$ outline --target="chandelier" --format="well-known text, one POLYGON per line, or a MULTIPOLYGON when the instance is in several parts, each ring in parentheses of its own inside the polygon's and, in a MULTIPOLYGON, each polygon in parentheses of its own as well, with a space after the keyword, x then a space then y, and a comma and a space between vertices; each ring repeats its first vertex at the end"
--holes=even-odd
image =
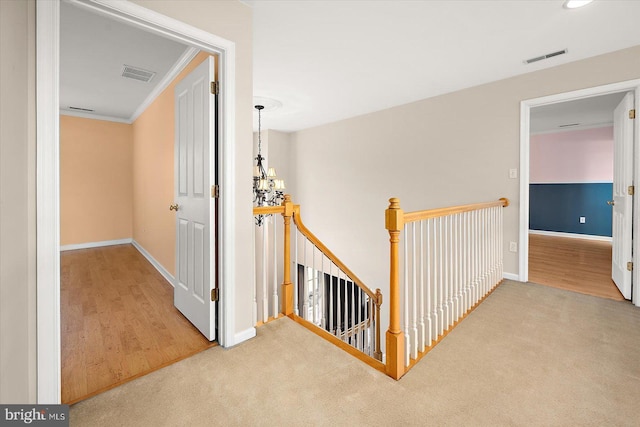
MULTIPOLYGON (((258 154, 256 158, 256 164, 253 169, 253 201, 255 206, 277 206, 281 204, 284 198, 285 183, 283 179, 278 179, 276 173, 275 168, 270 167, 265 171, 263 163, 266 159, 261 153, 261 112, 265 107, 262 105, 255 105, 255 108, 258 112, 258 154)), ((264 215, 258 215, 256 218, 256 225, 261 226, 263 221, 264 215)))

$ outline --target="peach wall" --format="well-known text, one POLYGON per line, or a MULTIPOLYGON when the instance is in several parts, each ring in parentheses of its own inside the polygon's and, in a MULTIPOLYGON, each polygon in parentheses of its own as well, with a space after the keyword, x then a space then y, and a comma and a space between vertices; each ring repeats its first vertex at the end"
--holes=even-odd
POLYGON ((530 183, 579 183, 612 182, 613 176, 613 126, 599 128, 532 135, 530 139, 530 183))
POLYGON ((133 238, 173 276, 175 270, 175 213, 168 209, 174 198, 174 86, 207 57, 209 53, 201 52, 191 62, 133 124, 134 147, 133 154, 133 238))
POLYGON ((132 157, 133 137, 132 126, 127 124, 67 116, 60 116, 60 137, 61 245, 66 245, 132 238, 132 157))

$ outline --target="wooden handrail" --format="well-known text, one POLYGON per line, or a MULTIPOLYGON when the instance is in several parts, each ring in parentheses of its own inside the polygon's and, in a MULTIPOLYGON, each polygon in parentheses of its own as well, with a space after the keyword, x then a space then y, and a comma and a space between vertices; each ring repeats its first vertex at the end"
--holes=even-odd
POLYGON ((440 217, 466 212, 500 206, 505 207, 509 206, 509 200, 506 198, 502 198, 497 201, 472 204, 444 208, 440 208, 404 213, 403 218, 403 222, 404 224, 417 221, 440 217))
POLYGON ((253 214, 256 215, 283 214, 285 210, 285 206, 283 205, 279 205, 281 206, 274 206, 254 207, 253 210, 253 214))
POLYGON ((359 287, 367 293, 372 299, 377 300, 376 294, 370 289, 336 256, 312 233, 309 230, 303 223, 300 214, 300 205, 294 205, 294 214, 293 219, 299 231, 342 271, 359 287))

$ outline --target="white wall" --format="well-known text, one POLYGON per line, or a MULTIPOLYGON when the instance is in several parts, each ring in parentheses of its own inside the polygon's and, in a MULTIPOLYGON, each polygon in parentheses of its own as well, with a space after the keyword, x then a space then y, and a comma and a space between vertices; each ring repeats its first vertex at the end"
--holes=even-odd
POLYGON ((35 250, 35 53, 35 1, 0 1, 0 227, 0 404, 36 402, 36 373, 35 250))
MULTIPOLYGON (((268 151, 267 162, 270 167, 275 167, 278 177, 285 180, 286 189, 284 193, 292 195, 293 202, 297 203, 296 199, 295 188, 296 180, 294 180, 296 164, 293 160, 294 156, 293 150, 294 146, 291 142, 291 134, 272 130, 268 130, 262 134, 266 134, 266 138, 268 151)), ((263 137, 263 145, 265 140, 263 137)))
POLYGON ((508 241, 518 241, 519 197, 519 179, 509 179, 508 170, 519 166, 520 101, 640 77, 640 46, 632 48, 524 75, 293 133, 291 138, 294 148, 296 199, 300 203, 305 224, 372 289, 380 287, 385 295, 383 322, 388 321, 388 234, 384 227, 384 213, 390 197, 399 197, 403 210, 408 211, 508 198, 512 204, 505 210, 505 272, 518 274, 518 254, 508 252, 508 241))

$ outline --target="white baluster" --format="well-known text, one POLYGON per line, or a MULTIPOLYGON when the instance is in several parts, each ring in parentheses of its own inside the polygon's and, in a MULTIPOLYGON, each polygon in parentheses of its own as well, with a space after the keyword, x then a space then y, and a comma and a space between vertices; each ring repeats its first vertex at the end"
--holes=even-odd
POLYGON ((484 297, 488 291, 488 278, 487 257, 488 253, 487 244, 488 238, 487 234, 487 230, 486 209, 482 209, 480 212, 481 222, 482 238, 481 242, 482 242, 481 256, 482 264, 482 274, 483 290, 482 297, 484 297))
POLYGON ((468 283, 468 253, 469 249, 468 244, 468 231, 467 226, 468 216, 468 212, 464 212, 461 216, 461 248, 462 258, 461 262, 462 268, 462 274, 463 310, 463 314, 467 312, 469 308, 468 283))
POLYGON ((319 290, 321 306, 321 320, 320 324, 322 328, 326 330, 327 325, 326 312, 325 284, 325 274, 324 265, 326 257, 323 254, 322 259, 321 274, 319 282, 319 290))
POLYGON ((278 282, 277 278, 278 268, 277 243, 277 218, 274 214, 273 219, 273 267, 272 265, 273 273, 273 278, 272 287, 273 285, 272 302, 273 318, 276 319, 279 314, 278 282))
POLYGON ((268 275, 267 271, 268 259, 268 235, 267 231, 268 221, 268 217, 264 216, 262 227, 263 235, 263 251, 262 274, 262 319, 265 324, 268 320, 268 275))
POLYGON ((458 318, 461 318, 465 312, 464 307, 463 274, 464 265, 463 264, 463 253, 464 249, 463 244, 462 219, 462 215, 461 213, 457 215, 457 255, 457 279, 458 291, 457 295, 458 305, 458 312, 457 314, 458 318))
POLYGON ((333 264, 334 263, 330 262, 329 267, 329 298, 328 302, 329 308, 329 317, 328 321, 329 325, 329 332, 334 333, 334 327, 333 314, 334 310, 333 287, 333 264))
POLYGON ((340 269, 336 266, 338 271, 336 277, 337 277, 336 294, 337 292, 336 322, 336 336, 340 336, 341 332, 342 318, 342 309, 341 311, 342 306, 341 295, 342 295, 341 291, 340 280, 340 269))
POLYGON ((477 300, 477 294, 476 289, 477 285, 476 268, 476 246, 477 242, 476 229, 476 218, 475 211, 471 211, 470 215, 471 255, 470 254, 471 276, 471 307, 473 307, 477 300))
POLYGON ((299 274, 298 249, 298 232, 297 227, 294 222, 293 231, 294 229, 294 264, 292 270, 294 281, 294 313, 299 316, 299 274))
POLYGON ((312 307, 311 322, 317 325, 317 314, 318 316, 317 309, 317 273, 315 261, 316 257, 316 248, 313 244, 312 251, 312 261, 313 269, 311 275, 312 280, 311 281, 312 288, 311 299, 312 307))
POLYGON ((309 277, 309 271, 307 253, 308 239, 305 238, 304 241, 303 253, 304 261, 303 290, 303 309, 302 318, 309 321, 309 293, 308 289, 309 277))
MULTIPOLYGON (((255 326, 257 323, 257 313, 258 309, 257 304, 258 306, 257 299, 257 288, 259 285, 259 283, 257 275, 257 271, 254 271, 254 280, 253 293, 252 316, 252 324, 255 326)), ((254 267, 257 266, 257 261, 256 252, 258 249, 258 245, 255 246, 253 253, 253 263, 254 267)), ((257 239, 257 234, 254 225, 254 243, 257 239)))
MULTIPOLYGON (((361 318, 362 303, 363 303, 362 295, 362 291, 358 286, 356 290, 356 294, 358 297, 356 307, 356 324, 358 325, 356 339, 356 343, 357 347, 361 352, 363 349, 363 345, 362 341, 363 341, 360 331, 362 319, 361 318)), ((355 288, 355 283, 354 286, 355 288)))
POLYGON ((411 279, 412 313, 411 344, 411 358, 417 359, 418 351, 418 340, 417 317, 418 314, 417 309, 418 305, 417 296, 417 285, 416 254, 417 249, 416 245, 415 222, 411 222, 411 232, 412 236, 411 247, 412 272, 411 279))
POLYGON ((408 265, 408 237, 407 224, 405 224, 402 236, 404 246, 403 259, 403 264, 404 268, 403 272, 404 294, 403 296, 404 300, 404 306, 403 315, 404 321, 405 357, 405 366, 409 366, 410 358, 410 352, 411 344, 409 331, 409 299, 410 295, 409 290, 408 265))
POLYGON ((446 299, 444 292, 445 283, 444 266, 444 253, 442 216, 438 220, 438 237, 439 249, 438 253, 439 263, 439 274, 438 297, 438 336, 442 335, 445 329, 444 305, 446 304, 446 299))
POLYGON ((500 275, 500 281, 504 276, 504 254, 503 250, 504 234, 503 212, 503 208, 500 206, 498 209, 498 254, 500 258, 500 267, 499 271, 500 275))
POLYGON ((457 303, 457 242, 456 215, 451 215, 450 220, 450 231, 451 251, 450 249, 451 257, 450 261, 451 271, 451 296, 452 310, 451 323, 453 324, 458 319, 457 310, 458 312, 457 303))
POLYGON ((491 277, 492 277, 491 284, 493 289, 498 282, 497 271, 497 256, 496 258, 497 250, 497 229, 496 220, 497 212, 495 207, 491 209, 490 213, 491 221, 491 277))
POLYGON ((443 281, 442 298, 443 316, 444 314, 443 323, 443 329, 441 333, 448 329, 449 321, 448 300, 449 296, 448 285, 448 258, 447 253, 448 249, 447 234, 447 222, 446 217, 441 217, 441 232, 442 254, 442 273, 443 281))
POLYGON ((446 325, 445 329, 448 330, 452 324, 453 312, 452 290, 451 257, 451 220, 450 216, 446 216, 443 218, 444 222, 444 234, 443 234, 445 245, 444 253, 445 259, 445 293, 446 325))
POLYGON ((427 269, 426 274, 426 301, 427 313, 426 322, 427 336, 425 346, 430 347, 433 340, 433 326, 432 319, 433 311, 431 302, 432 300, 431 296, 433 293, 432 286, 433 288, 433 281, 431 280, 432 274, 434 270, 431 257, 432 252, 431 249, 430 228, 432 220, 427 220, 425 224, 426 231, 425 242, 425 261, 427 269))
POLYGON ((465 218, 465 290, 466 296, 465 303, 465 307, 468 312, 472 308, 472 274, 471 263, 472 245, 471 216, 469 212, 464 212, 465 218))
POLYGON ((354 343, 355 338, 354 333, 356 327, 355 318, 355 290, 356 286, 354 281, 349 278, 349 280, 352 284, 351 289, 351 333, 349 342, 350 344, 351 345, 355 347, 354 343))
POLYGON ((419 269, 420 273, 419 282, 419 311, 418 338, 418 347, 420 352, 424 352, 425 348, 426 335, 425 326, 425 281, 424 270, 425 266, 424 251, 424 228, 423 230, 424 221, 419 221, 419 240, 418 244, 419 250, 419 269))
POLYGON ((483 298, 488 293, 490 289, 489 276, 489 245, 488 212, 487 208, 482 210, 484 237, 483 244, 484 250, 483 249, 484 264, 484 271, 483 275, 485 284, 485 290, 484 288, 483 298))

